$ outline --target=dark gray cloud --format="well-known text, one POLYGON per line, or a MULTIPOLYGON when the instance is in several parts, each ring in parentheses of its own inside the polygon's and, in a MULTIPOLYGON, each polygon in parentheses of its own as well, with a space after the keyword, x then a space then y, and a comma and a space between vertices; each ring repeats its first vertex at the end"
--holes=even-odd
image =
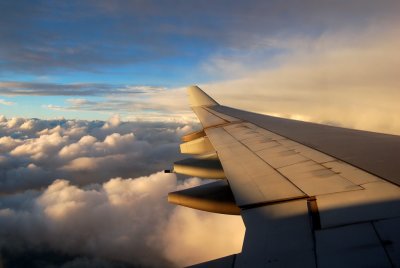
POLYGON ((28 82, 6 81, 2 81, 0 84, 0 95, 16 96, 19 95, 48 96, 93 96, 116 95, 125 95, 143 93, 155 93, 164 89, 160 87, 128 85, 108 84, 94 83, 82 83, 64 84, 52 83, 28 82))
POLYGON ((48 249, 27 249, 23 250, 14 248, 13 251, 6 249, 2 251, 2 261, 3 267, 23 268, 27 267, 32 268, 83 268, 131 268, 140 267, 140 265, 136 265, 129 263, 118 261, 107 260, 94 257, 81 256, 79 255, 65 254, 48 249))
POLYGON ((2 39, 1 52, 2 60, 0 65, 3 72, 24 71, 35 73, 41 73, 56 70, 66 70, 93 71, 102 69, 99 65, 115 66, 117 64, 130 64, 156 58, 161 56, 157 50, 150 51, 146 46, 130 42, 126 44, 123 36, 119 36, 115 31, 114 22, 86 3, 74 2, 66 3, 47 1, 39 1, 33 4, 29 1, 22 1, 17 3, 13 1, 2 1, 1 8, 1 22, 0 35, 2 39))
POLYGON ((29 1, 2 1, 0 8, 0 55, 2 59, 0 65, 2 73, 21 71, 39 74, 60 70, 99 71, 111 66, 152 62, 167 58, 191 59, 195 61, 216 50, 232 48, 254 47, 261 37, 272 37, 278 35, 295 34, 318 35, 327 30, 339 30, 343 28, 361 29, 379 21, 386 20, 398 15, 399 2, 394 0, 378 1, 328 1, 324 2, 312 0, 298 1, 256 1, 203 1, 199 2, 187 1, 70 1, 66 2, 38 1, 33 4, 29 1))

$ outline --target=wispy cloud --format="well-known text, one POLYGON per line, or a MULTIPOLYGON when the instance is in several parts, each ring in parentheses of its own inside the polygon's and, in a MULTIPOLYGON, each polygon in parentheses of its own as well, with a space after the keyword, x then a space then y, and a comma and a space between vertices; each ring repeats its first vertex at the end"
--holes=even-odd
POLYGON ((173 89, 160 89, 146 90, 139 94, 127 94, 120 93, 113 95, 108 95, 102 98, 90 99, 90 96, 84 97, 66 99, 64 105, 46 104, 41 107, 51 110, 70 112, 90 111, 109 114, 118 113, 122 115, 126 120, 141 121, 163 121, 192 122, 197 122, 198 120, 190 109, 186 95, 185 88, 177 88, 173 89))
POLYGON ((3 100, 5 99, 0 99, 0 104, 3 105, 10 106, 16 104, 14 102, 3 100))
POLYGON ((0 95, 4 95, 15 96, 20 95, 24 96, 28 95, 39 96, 93 96, 116 95, 125 95, 145 93, 162 91, 165 88, 161 87, 144 86, 107 84, 95 83, 74 83, 68 84, 48 83, 32 82, 4 81, 0 83, 0 95))

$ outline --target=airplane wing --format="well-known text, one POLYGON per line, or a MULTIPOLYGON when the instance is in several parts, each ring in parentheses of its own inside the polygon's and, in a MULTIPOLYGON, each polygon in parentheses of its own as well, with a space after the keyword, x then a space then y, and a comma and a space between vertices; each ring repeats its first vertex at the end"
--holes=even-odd
POLYGON ((188 89, 191 106, 203 126, 202 130, 182 137, 181 152, 194 156, 174 163, 174 172, 217 180, 211 183, 168 194, 169 202, 211 212, 241 215, 247 229, 241 253, 196 265, 192 267, 400 267, 400 136, 381 134, 274 117, 247 112, 220 105, 195 85, 188 89))

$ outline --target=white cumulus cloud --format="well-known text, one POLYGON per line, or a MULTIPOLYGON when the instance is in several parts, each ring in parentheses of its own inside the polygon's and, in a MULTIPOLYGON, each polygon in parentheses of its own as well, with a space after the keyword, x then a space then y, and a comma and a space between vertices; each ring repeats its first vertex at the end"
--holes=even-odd
POLYGON ((174 174, 155 173, 149 176, 130 179, 114 178, 102 184, 91 185, 90 187, 80 188, 65 180, 56 180, 36 197, 28 193, 19 195, 12 206, 0 208, 0 229, 1 247, 25 248, 30 246, 47 247, 65 254, 85 255, 153 267, 168 266, 182 266, 241 251, 244 228, 241 218, 237 216, 218 215, 170 205, 165 201, 168 192, 190 186, 196 186, 202 182, 198 179, 192 178, 180 183, 174 174), (25 202, 25 208, 18 207, 19 203, 25 202), (9 233, 20 234, 9 237, 9 233))
POLYGON ((173 161, 181 157, 178 150, 180 136, 195 130, 196 126, 172 122, 125 122, 114 116, 107 122, 58 119, 48 120, 0 117, 0 124, 0 216, 0 250, 4 263, 15 263, 27 257, 32 263, 36 260, 48 266, 60 266, 60 263, 51 263, 53 259, 61 259, 64 267, 127 267, 131 265, 149 267, 180 267, 241 251, 244 230, 243 222, 240 217, 214 214, 176 206, 167 202, 168 192, 198 185, 204 182, 198 178, 179 179, 173 174, 166 174, 156 171, 169 168, 173 161))

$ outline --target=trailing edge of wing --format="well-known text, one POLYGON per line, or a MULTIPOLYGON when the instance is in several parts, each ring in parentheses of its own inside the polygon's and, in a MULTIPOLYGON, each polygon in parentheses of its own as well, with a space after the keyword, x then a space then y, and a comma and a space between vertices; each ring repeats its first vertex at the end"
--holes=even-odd
POLYGON ((168 196, 168 201, 171 203, 180 205, 201 210, 210 212, 234 215, 240 215, 240 208, 236 206, 234 198, 230 188, 228 182, 224 180, 214 182, 187 189, 169 193, 168 196))
POLYGON ((174 163, 174 172, 187 175, 212 179, 225 179, 225 175, 220 162, 218 158, 209 157, 207 158, 189 158, 178 161, 174 163))

